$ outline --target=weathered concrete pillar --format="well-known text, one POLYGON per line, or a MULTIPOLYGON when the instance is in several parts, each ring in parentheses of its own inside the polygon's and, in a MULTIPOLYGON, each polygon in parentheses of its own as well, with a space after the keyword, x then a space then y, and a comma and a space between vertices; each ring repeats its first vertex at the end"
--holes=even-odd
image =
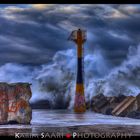
POLYGON ((6 124, 7 122, 8 114, 7 109, 8 111, 8 95, 6 89, 7 91, 7 84, 5 83, 0 83, 0 124, 6 124))
POLYGON ((32 92, 31 94, 30 84, 28 83, 14 83, 12 84, 0 83, 0 98, 2 98, 1 102, 0 113, 1 111, 0 118, 0 122, 1 124, 8 123, 15 123, 26 124, 30 124, 30 122, 32 118, 32 111, 29 102, 32 92))

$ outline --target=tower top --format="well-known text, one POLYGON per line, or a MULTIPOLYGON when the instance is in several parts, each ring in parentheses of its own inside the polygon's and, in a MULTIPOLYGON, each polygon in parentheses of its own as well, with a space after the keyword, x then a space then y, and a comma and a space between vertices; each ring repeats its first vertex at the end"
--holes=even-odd
POLYGON ((72 31, 72 32, 69 37, 68 40, 73 40, 71 41, 78 42, 76 41, 80 38, 84 44, 84 42, 85 42, 87 37, 86 32, 85 30, 81 30, 80 28, 77 30, 72 31))

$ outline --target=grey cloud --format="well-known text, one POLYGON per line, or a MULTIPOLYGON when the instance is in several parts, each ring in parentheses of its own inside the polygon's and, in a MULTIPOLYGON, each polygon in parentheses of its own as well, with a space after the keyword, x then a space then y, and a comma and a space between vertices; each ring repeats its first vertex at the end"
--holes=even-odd
MULTIPOLYGON (((127 14, 122 11, 124 5, 62 5, 55 5, 48 8, 42 10, 38 10, 31 8, 16 12, 17 11, 11 11, 10 15, 14 15, 15 19, 6 18, 5 15, 0 16, 1 25, 0 23, 0 36, 1 53, 6 54, 1 63, 9 61, 13 61, 21 63, 40 64, 50 62, 51 58, 57 51, 72 48, 74 48, 72 44, 67 41, 69 35, 72 28, 82 27, 92 34, 95 38, 87 40, 86 47, 89 51, 96 49, 96 46, 100 46, 101 49, 105 51, 106 58, 113 64, 117 62, 118 65, 126 58, 129 46, 139 44, 139 39, 138 35, 140 31, 140 20, 138 16, 131 17, 131 12, 127 11, 127 14), (125 17, 114 18, 116 17, 105 18, 109 15, 113 14, 114 10, 116 10, 121 13, 125 14, 129 17, 123 18, 125 17), (110 30, 119 35, 127 35, 128 39, 122 38, 118 38, 108 33, 110 30), (2 40, 4 36, 7 36, 8 40, 12 40, 10 42, 2 40), (17 57, 10 57, 10 55, 17 55, 17 57), (123 53, 120 51, 122 49, 123 53)), ((1 14, 4 12, 0 10, 1 14)))

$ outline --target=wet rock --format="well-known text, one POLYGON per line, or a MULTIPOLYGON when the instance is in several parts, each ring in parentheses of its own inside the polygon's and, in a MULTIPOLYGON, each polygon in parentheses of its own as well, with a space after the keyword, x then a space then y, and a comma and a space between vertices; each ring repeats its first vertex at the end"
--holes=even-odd
POLYGON ((112 110, 114 109, 110 107, 106 109, 105 114, 108 115, 112 115, 112 110))
POLYGON ((125 99, 127 97, 123 95, 119 95, 119 96, 114 98, 114 103, 119 103, 125 99))
POLYGON ((47 100, 42 100, 38 101, 34 102, 36 103, 31 103, 31 108, 34 109, 51 109, 51 105, 49 101, 47 100))
POLYGON ((10 120, 12 121, 8 121, 8 124, 20 124, 15 120, 10 120))
POLYGON ((105 106, 109 104, 109 103, 106 97, 102 94, 98 95, 92 98, 91 105, 92 110, 99 113, 100 112, 102 112, 102 110, 105 106))
POLYGON ((90 102, 86 102, 86 108, 87 110, 90 109, 90 102))
POLYGON ((140 111, 132 111, 128 113, 127 116, 127 117, 131 118, 140 119, 140 111))
POLYGON ((91 102, 91 106, 92 110, 98 113, 102 113, 102 114, 118 116, 123 117, 128 117, 126 116, 133 118, 133 117, 136 118, 140 118, 140 94, 135 97, 131 96, 128 96, 120 95, 117 97, 113 96, 111 97, 107 97, 102 94, 100 94, 92 98, 91 102))

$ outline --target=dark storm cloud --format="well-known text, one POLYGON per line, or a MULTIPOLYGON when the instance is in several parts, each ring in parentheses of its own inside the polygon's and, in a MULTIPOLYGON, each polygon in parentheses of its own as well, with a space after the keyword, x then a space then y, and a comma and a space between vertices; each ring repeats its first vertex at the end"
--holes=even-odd
POLYGON ((33 5, 20 5, 12 6, 6 5, 8 6, 0 9, 0 53, 1 51, 0 60, 1 64, 8 62, 15 62, 27 64, 33 64, 31 65, 46 63, 50 61, 52 57, 57 51, 72 48, 74 48, 72 44, 67 41, 67 39, 71 31, 72 30, 77 28, 82 27, 88 31, 89 37, 86 44, 86 48, 90 51, 96 49, 97 46, 102 49, 107 59, 115 65, 121 63, 125 59, 128 52, 129 46, 138 44, 139 42, 140 23, 139 6, 131 5, 67 5, 46 5, 46 7, 42 5, 37 7, 33 5))

